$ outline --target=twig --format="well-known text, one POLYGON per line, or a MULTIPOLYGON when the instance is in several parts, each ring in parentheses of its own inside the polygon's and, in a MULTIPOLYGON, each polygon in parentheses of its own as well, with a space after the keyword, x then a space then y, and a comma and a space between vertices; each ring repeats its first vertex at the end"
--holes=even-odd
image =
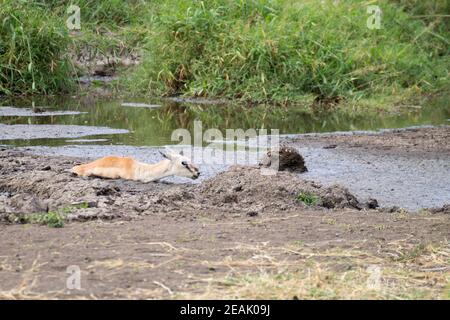
POLYGON ((173 295, 173 293, 171 289, 163 284, 157 281, 153 281, 153 283, 161 287, 166 290, 169 294, 169 295, 173 295))

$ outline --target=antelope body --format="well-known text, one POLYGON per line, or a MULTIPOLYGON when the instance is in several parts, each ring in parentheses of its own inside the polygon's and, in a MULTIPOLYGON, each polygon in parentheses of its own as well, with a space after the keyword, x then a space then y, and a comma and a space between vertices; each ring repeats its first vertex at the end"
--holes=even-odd
POLYGON ((194 166, 188 158, 180 154, 171 152, 167 153, 160 153, 166 158, 155 164, 148 164, 140 162, 128 157, 107 156, 86 164, 76 166, 72 168, 72 172, 79 176, 95 176, 104 178, 133 180, 137 181, 148 182, 155 181, 162 178, 170 176, 178 176, 187 177, 193 179, 197 179, 200 174, 198 168, 194 166))

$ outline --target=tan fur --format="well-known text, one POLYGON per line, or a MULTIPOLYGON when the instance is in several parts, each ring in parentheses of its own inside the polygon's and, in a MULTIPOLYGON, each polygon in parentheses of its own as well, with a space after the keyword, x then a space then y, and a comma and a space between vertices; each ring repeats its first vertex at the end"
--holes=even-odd
POLYGON ((169 154, 169 156, 165 155, 168 159, 165 159, 155 164, 146 164, 127 157, 107 156, 86 164, 74 166, 71 171, 78 176, 95 176, 104 178, 133 180, 145 182, 154 181, 164 177, 175 175, 196 179, 200 174, 197 168, 190 163, 186 166, 181 165, 181 161, 188 161, 188 159, 180 155, 174 154, 169 154))
POLYGON ((125 179, 133 179, 134 175, 135 160, 131 158, 125 157, 108 156, 89 163, 73 167, 72 172, 80 176, 97 176, 107 178, 116 179, 120 178, 125 179))

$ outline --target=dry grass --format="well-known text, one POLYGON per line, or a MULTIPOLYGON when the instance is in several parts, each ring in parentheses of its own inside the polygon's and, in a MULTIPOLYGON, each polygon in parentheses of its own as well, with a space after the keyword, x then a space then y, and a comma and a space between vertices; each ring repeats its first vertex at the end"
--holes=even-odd
POLYGON ((91 299, 106 298, 129 299, 315 299, 450 299, 450 245, 446 243, 440 245, 424 244, 414 244, 410 238, 387 243, 381 248, 374 248, 369 252, 361 247, 362 243, 348 242, 352 247, 332 247, 324 243, 308 246, 298 242, 279 246, 274 246, 267 242, 255 244, 236 244, 227 248, 214 249, 218 255, 208 255, 208 260, 201 260, 201 251, 176 247, 169 243, 147 243, 152 246, 159 246, 166 255, 165 261, 155 265, 142 260, 126 261, 120 258, 93 262, 86 268, 109 279, 122 277, 123 271, 144 274, 155 268, 165 268, 173 262, 179 263, 180 270, 185 276, 183 283, 166 283, 161 279, 152 279, 145 289, 135 285, 129 288, 107 287, 100 292, 92 293, 88 292, 68 295, 63 291, 41 292, 35 287, 38 283, 39 271, 46 263, 39 263, 39 257, 35 260, 30 268, 23 273, 22 281, 14 288, 0 292, 0 299, 91 299), (208 267, 217 272, 200 275, 189 275, 186 268, 191 266, 208 267), (327 245, 326 249, 320 245, 327 245))
POLYGON ((130 268, 135 270, 139 270, 149 268, 155 268, 154 264, 149 263, 142 261, 123 261, 125 260, 118 258, 120 259, 112 259, 100 261, 95 261, 90 265, 87 268, 88 270, 93 269, 97 269, 101 268, 111 270, 116 270, 126 268, 130 268))
POLYGON ((35 286, 38 279, 39 278, 35 275, 41 266, 45 265, 45 263, 38 263, 39 257, 34 260, 32 265, 29 269, 25 271, 23 275, 22 280, 17 286, 9 290, 0 291, 0 300, 15 300, 38 299, 49 299, 53 295, 52 293, 48 294, 33 293, 33 289, 35 286))
POLYGON ((268 249, 263 253, 260 248, 254 248, 255 255, 247 259, 235 259, 230 257, 210 265, 214 267, 229 267, 230 273, 222 278, 212 279, 199 279, 200 282, 206 282, 206 288, 202 283, 193 292, 183 292, 174 296, 178 299, 450 299, 450 247, 435 247, 431 245, 411 246, 403 244, 399 247, 390 249, 384 257, 353 249, 336 249, 320 252, 307 248, 295 248, 294 246, 268 249), (286 256, 282 259, 276 257, 282 251, 298 257, 294 260, 286 256), (250 269, 258 272, 243 271, 250 269))

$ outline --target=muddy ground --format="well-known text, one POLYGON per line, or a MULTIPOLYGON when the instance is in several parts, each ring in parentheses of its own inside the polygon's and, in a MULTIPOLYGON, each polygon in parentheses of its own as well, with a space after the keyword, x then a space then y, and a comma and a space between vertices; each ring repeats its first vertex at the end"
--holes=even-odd
POLYGON ((345 186, 354 194, 363 200, 374 196, 382 207, 398 206, 414 212, 419 211, 424 208, 437 207, 450 203, 450 143, 450 126, 422 127, 364 132, 333 134, 315 134, 303 135, 287 139, 288 143, 298 149, 304 155, 311 170, 302 176, 325 184, 334 183, 345 186))
MULTIPOLYGON (((342 186, 326 186, 284 171, 271 176, 262 175, 258 167, 236 166, 198 184, 144 183, 93 178, 85 179, 72 176, 67 170, 85 159, 69 157, 42 156, 5 148, 0 153, 0 298, 325 298, 450 298, 450 221, 449 206, 413 213, 397 208, 376 208, 376 200, 362 201, 342 186), (28 218, 40 212, 55 212, 65 220, 63 228, 51 228, 28 218), (68 266, 77 266, 81 272, 81 289, 67 289, 68 266), (381 286, 368 286, 372 275, 371 270, 380 270, 381 286), (298 194, 308 195, 306 200, 298 201, 298 194)), ((317 137, 304 137, 289 141, 293 145, 317 144, 326 148, 338 149, 353 148, 370 152, 412 153, 425 157, 448 154, 448 128, 393 132, 368 138, 364 135, 317 137)))
POLYGON ((387 129, 374 132, 343 132, 340 134, 308 134, 288 139, 290 143, 304 143, 310 145, 319 145, 327 149, 334 149, 338 147, 344 147, 351 148, 355 150, 364 150, 364 152, 375 153, 383 152, 398 155, 413 155, 425 157, 445 157, 450 155, 450 126, 443 126, 434 127, 430 126, 415 127, 411 127, 403 129, 387 129))

